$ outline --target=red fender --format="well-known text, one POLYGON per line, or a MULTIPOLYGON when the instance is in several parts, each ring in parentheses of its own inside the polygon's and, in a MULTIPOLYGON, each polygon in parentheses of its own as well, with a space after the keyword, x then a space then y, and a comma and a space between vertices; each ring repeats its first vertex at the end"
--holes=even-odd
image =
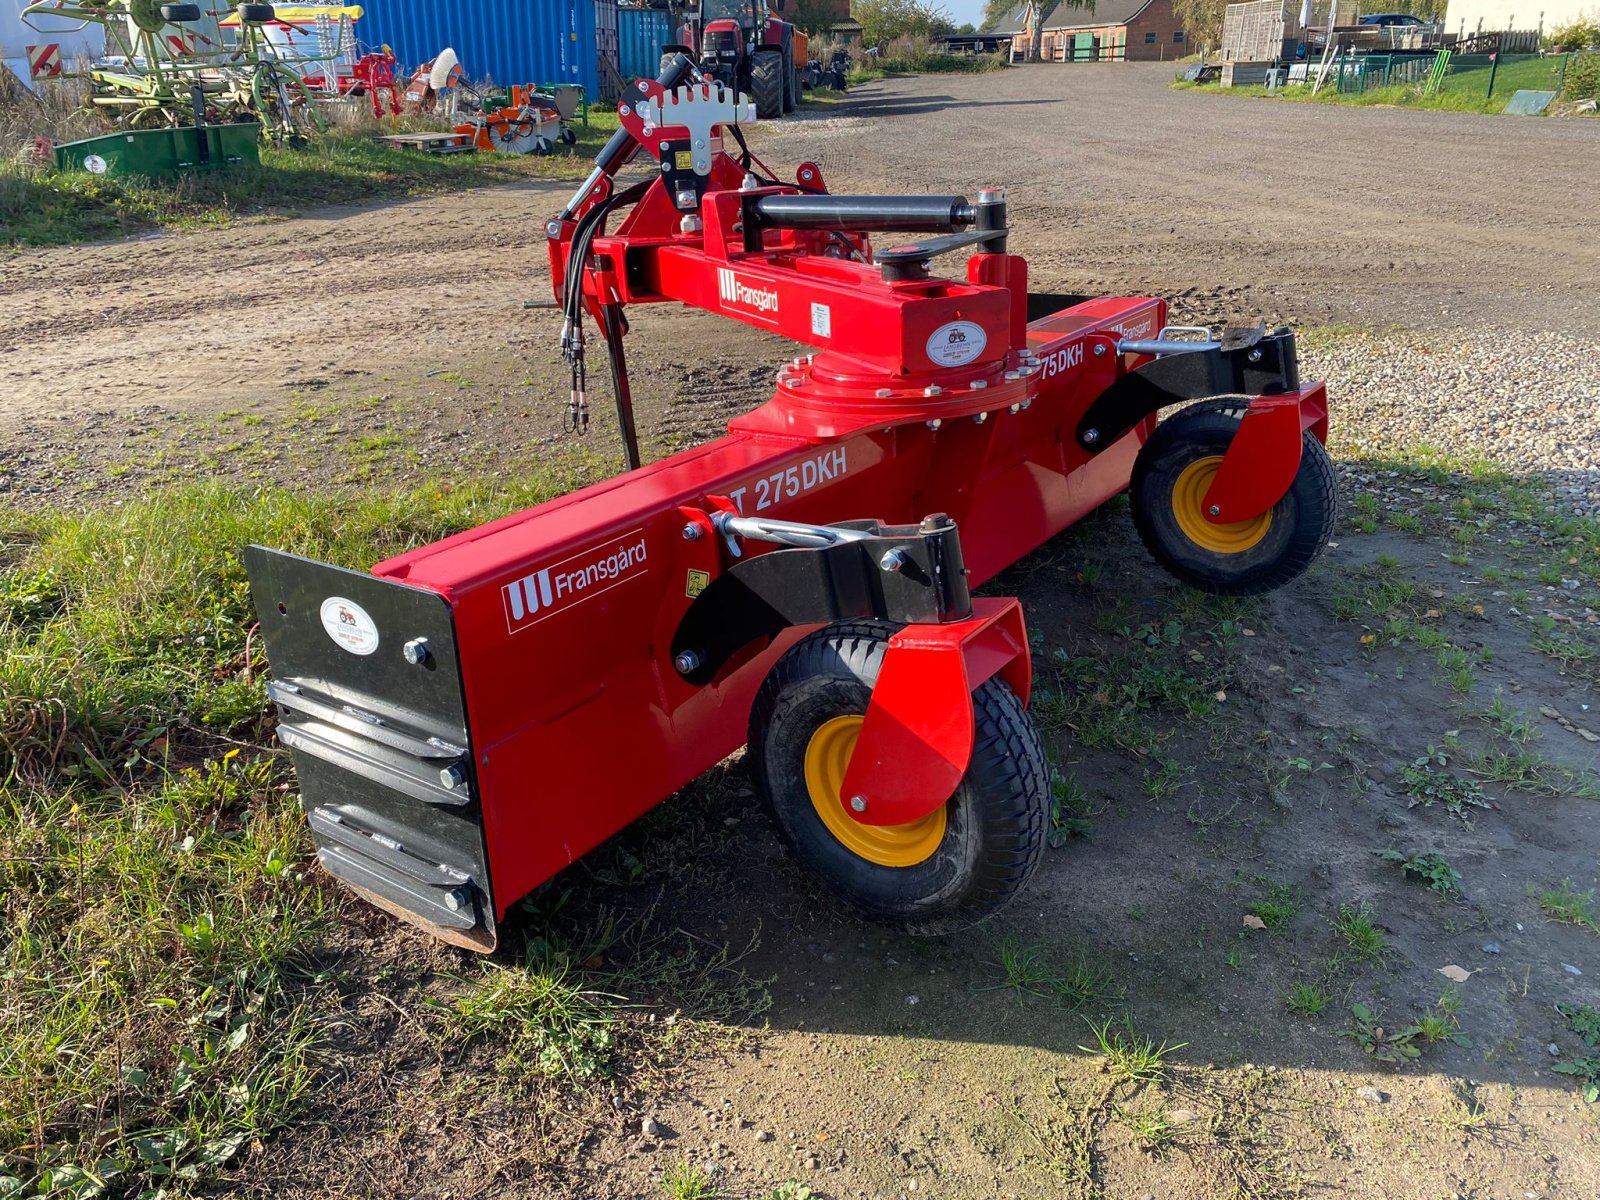
POLYGON ((1324 384, 1314 383, 1296 392, 1258 397, 1250 405, 1203 500, 1204 518, 1217 525, 1250 520, 1270 510, 1289 490, 1300 468, 1304 432, 1309 429, 1321 440, 1326 440, 1327 402, 1324 384))
POLYGON ((962 622, 908 626, 891 637, 856 746, 844 778, 841 800, 851 818, 868 825, 897 825, 919 820, 947 802, 970 765, 975 730, 972 693, 988 679, 1000 675, 1026 705, 1032 677, 1022 609, 1016 598, 979 598, 972 601, 972 617, 962 622))

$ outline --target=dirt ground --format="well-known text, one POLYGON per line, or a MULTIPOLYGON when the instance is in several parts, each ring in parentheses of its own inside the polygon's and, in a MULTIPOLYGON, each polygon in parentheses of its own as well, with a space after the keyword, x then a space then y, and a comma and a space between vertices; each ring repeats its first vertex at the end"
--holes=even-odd
MULTIPOLYGON (((573 869, 566 921, 615 919, 650 942, 712 947, 715 988, 663 985, 638 999, 650 1019, 723 1027, 690 1057, 575 1099, 553 1130, 520 1123, 515 1095, 479 1058, 446 1061, 417 1030, 459 961, 374 914, 350 933, 336 1070, 315 1120, 257 1150, 242 1188, 263 1195, 659 1197, 661 1173, 681 1161, 729 1196, 849 1197, 1352 1197, 1550 1200, 1600 1195, 1600 1121, 1554 1064, 1589 1055, 1555 1005, 1600 1005, 1600 931, 1550 919, 1539 900, 1564 882, 1588 892, 1600 876, 1600 586, 1574 578, 1573 542, 1536 475, 1512 485, 1407 470, 1347 451, 1340 472, 1348 523, 1309 574, 1271 597, 1239 606, 1198 601, 1151 566, 1116 504, 1030 557, 992 586, 1025 602, 1041 677, 1035 710, 1062 781, 1062 834, 1023 900, 987 926, 938 942, 893 937, 838 913, 799 876, 752 803, 742 764, 732 762, 573 869), (1162 1078, 1130 1085, 1102 1072, 1091 1026, 1127 1014, 1140 1033, 1174 1046, 1162 1078), (1360 1004, 1390 1036, 1426 1016, 1441 1023, 1416 1060, 1390 1068, 1349 1035, 1360 1004), (1459 895, 1437 895, 1380 854, 1439 852, 1462 876, 1459 895), (1383 944, 1364 957, 1335 926, 1364 910, 1383 944), (1289 1009, 1297 983, 1326 997, 1320 1016, 1289 1009), (1018 959, 1041 968, 1019 987, 1018 959)), ((1600 124, 1254 102, 1169 92, 1170 68, 1108 67, 887 81, 763 134, 757 151, 775 165, 814 158, 835 190, 968 192, 1001 181, 1038 290, 1167 293, 1186 319, 1283 318, 1336 339, 1399 325, 1438 338, 1491 326, 1593 339, 1600 244, 1577 233, 1600 182, 1600 124)), ((101 502, 198 471, 298 485, 401 481, 616 452, 603 409, 587 444, 566 436, 554 317, 520 304, 547 291, 539 223, 564 189, 534 184, 192 235, 17 254, 0 267, 0 503, 101 502)), ((664 309, 636 314, 630 350, 644 442, 654 455, 703 438, 761 397, 787 345, 708 316, 664 309)))

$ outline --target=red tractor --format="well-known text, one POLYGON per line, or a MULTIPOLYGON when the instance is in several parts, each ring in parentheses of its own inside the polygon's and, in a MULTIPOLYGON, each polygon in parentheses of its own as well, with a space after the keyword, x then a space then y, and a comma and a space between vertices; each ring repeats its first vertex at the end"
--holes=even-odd
POLYGON ((760 119, 775 119, 796 109, 801 98, 803 68, 809 57, 807 36, 773 14, 783 9, 784 0, 702 0, 698 19, 686 18, 682 28, 699 48, 674 44, 663 48, 662 66, 666 67, 678 53, 697 59, 702 78, 751 96, 760 119))
POLYGON ((356 572, 253 546, 245 556, 274 675, 268 686, 324 868, 379 905, 460 945, 489 951, 521 898, 740 747, 773 826, 826 893, 875 919, 925 934, 958 929, 995 912, 1025 885, 1044 849, 1051 803, 1050 764, 1029 719, 1030 645, 1018 600, 973 590, 1123 491, 1143 542, 1174 577, 1216 593, 1258 594, 1298 577, 1328 541, 1336 505, 1325 386, 1300 377, 1293 332, 1255 327, 1222 336, 1172 326, 1160 297, 1081 297, 1032 292, 1025 259, 1012 251, 1005 195, 833 195, 811 162, 781 181, 751 153, 740 130, 750 103, 676 55, 657 80, 638 81, 618 108, 621 126, 574 197, 545 224, 575 419, 586 419, 585 327, 606 347, 629 472, 356 572), (641 465, 623 344, 630 304, 693 305, 813 348, 778 367, 772 400, 730 422, 726 436, 641 465), (934 262, 960 253, 965 267, 941 276, 934 262), (618 174, 634 158, 650 171, 618 174))

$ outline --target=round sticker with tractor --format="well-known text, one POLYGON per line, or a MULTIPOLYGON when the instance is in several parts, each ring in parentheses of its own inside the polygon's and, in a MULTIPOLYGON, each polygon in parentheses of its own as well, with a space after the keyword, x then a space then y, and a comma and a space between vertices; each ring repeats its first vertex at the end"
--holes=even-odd
POLYGON ((937 365, 947 367, 959 366, 973 361, 983 353, 987 343, 987 336, 982 326, 970 321, 955 321, 941 326, 930 335, 926 345, 927 357, 937 365))
POLYGON ((321 606, 320 613, 323 626, 331 639, 343 649, 353 654, 364 656, 375 652, 379 644, 379 632, 373 619, 361 606, 346 598, 336 596, 326 599, 321 606))

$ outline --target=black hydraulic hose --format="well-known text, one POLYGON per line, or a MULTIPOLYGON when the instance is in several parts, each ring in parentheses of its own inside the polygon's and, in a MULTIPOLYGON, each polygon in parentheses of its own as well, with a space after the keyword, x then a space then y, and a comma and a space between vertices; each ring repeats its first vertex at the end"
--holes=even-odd
POLYGON ((751 203, 759 222, 766 227, 798 229, 842 229, 865 232, 952 232, 972 225, 976 219, 975 207, 962 196, 884 196, 779 195, 758 197, 751 203))

